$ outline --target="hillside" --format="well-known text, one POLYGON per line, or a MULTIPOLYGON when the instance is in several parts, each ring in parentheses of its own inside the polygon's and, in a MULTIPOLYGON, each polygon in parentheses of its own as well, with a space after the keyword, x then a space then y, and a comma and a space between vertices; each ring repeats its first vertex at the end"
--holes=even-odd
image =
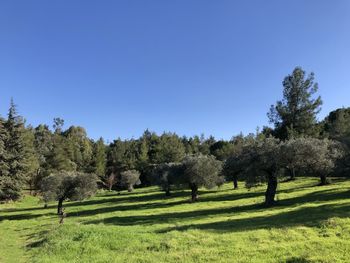
POLYGON ((231 184, 226 184, 219 189, 209 191, 201 189, 198 203, 189 203, 190 192, 181 190, 175 191, 172 197, 167 198, 155 187, 137 189, 131 193, 123 192, 119 195, 115 192, 101 192, 94 198, 81 202, 68 202, 64 205, 68 214, 63 225, 58 224, 55 203, 51 203, 46 210, 36 197, 27 196, 20 202, 0 205, 0 262, 48 262, 52 263, 61 262, 240 262, 347 262, 350 257, 350 182, 342 179, 333 179, 333 184, 326 186, 317 186, 318 178, 299 178, 295 181, 280 184, 278 191, 278 205, 268 209, 260 206, 264 199, 265 185, 248 191, 241 182, 240 190, 231 190, 231 184))

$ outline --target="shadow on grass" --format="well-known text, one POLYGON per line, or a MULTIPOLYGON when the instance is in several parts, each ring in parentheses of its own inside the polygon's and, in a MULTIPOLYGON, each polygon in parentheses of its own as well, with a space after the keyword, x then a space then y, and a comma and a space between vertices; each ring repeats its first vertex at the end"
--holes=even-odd
MULTIPOLYGON (((167 213, 147 215, 125 216, 117 216, 96 220, 88 221, 87 224, 96 224, 101 223, 105 224, 131 226, 134 225, 147 225, 169 223, 176 223, 184 219, 198 219, 221 215, 233 215, 237 213, 250 212, 258 212, 264 210, 280 210, 281 208, 292 207, 302 201, 304 203, 313 203, 319 201, 327 201, 344 199, 349 197, 349 191, 337 192, 332 192, 329 190, 324 190, 298 197, 287 199, 279 203, 274 207, 270 208, 266 208, 260 204, 252 204, 243 206, 224 208, 218 208, 180 212, 167 213)), ((315 223, 328 218, 336 216, 341 217, 350 216, 350 204, 342 205, 337 205, 332 204, 328 205, 322 205, 315 207, 306 207, 269 216, 263 216, 223 221, 205 224, 193 224, 161 230, 164 232, 175 230, 182 231, 190 228, 203 229, 209 229, 229 231, 239 231, 260 228, 282 227, 290 225, 306 225, 315 223)))
MULTIPOLYGON (((165 198, 163 193, 159 192, 158 193, 144 196, 137 194, 130 194, 117 198, 114 197, 106 200, 91 200, 79 202, 67 203, 63 207, 72 207, 73 211, 67 208, 68 217, 88 216, 92 216, 104 213, 110 213, 118 211, 133 211, 149 209, 155 209, 168 208, 174 206, 183 204, 188 202, 189 191, 178 191, 173 193, 173 197, 185 197, 187 199, 169 202, 160 202, 163 200, 171 200, 171 198, 165 198), (104 204, 107 206, 78 211, 74 211, 74 207, 90 205, 104 204), (133 204, 136 200, 146 202, 141 204, 133 204), (121 205, 120 204, 123 200, 131 204, 121 205), (155 199, 159 202, 154 202, 155 199), (108 206, 110 202, 112 205, 108 206)), ((170 222, 175 222, 182 219, 189 218, 200 218, 218 215, 257 211, 261 209, 267 209, 258 204, 249 204, 251 205, 225 208, 218 208, 180 212, 156 214, 154 215, 118 216, 87 222, 90 223, 100 223, 120 225, 153 224, 158 224, 170 222)), ((279 201, 277 206, 269 209, 278 209, 281 207, 294 207, 301 204, 308 203, 315 203, 323 201, 327 201, 343 199, 350 197, 350 191, 345 191, 337 192, 332 189, 326 189, 318 188, 323 190, 321 190, 304 195, 285 199, 279 201)), ((261 196, 263 198, 263 191, 255 192, 237 193, 232 190, 232 194, 213 196, 206 196, 207 192, 203 192, 198 203, 205 202, 235 201, 236 200, 261 196)), ((32 214, 25 213, 0 216, 0 221, 5 220, 24 220, 37 218, 41 216, 53 215, 55 213, 32 214)), ((282 193, 289 191, 289 189, 278 191, 282 193)), ((296 188, 295 192, 304 187, 296 188)), ((193 203, 193 209, 196 209, 196 205, 193 203)), ((12 212, 18 212, 22 210, 15 210, 12 212)), ((41 208, 47 210, 47 208, 41 208)))
POLYGON ((157 232, 164 233, 171 231, 183 231, 191 229, 212 230, 226 232, 234 232, 261 229, 281 228, 300 225, 301 226, 319 226, 321 222, 331 217, 338 217, 342 218, 350 216, 350 204, 340 205, 331 204, 329 205, 323 205, 315 207, 306 207, 290 211, 268 216, 260 216, 248 218, 237 219, 201 224, 192 224, 183 226, 166 228, 157 232))
POLYGON ((184 200, 180 200, 180 201, 165 203, 145 203, 141 204, 121 205, 113 206, 97 208, 95 209, 91 209, 72 212, 67 211, 68 217, 87 216, 93 216, 99 214, 106 213, 110 213, 120 211, 131 211, 149 209, 154 209, 167 208, 172 206, 179 205, 187 203, 188 202, 184 200))
POLYGON ((28 220, 37 218, 42 216, 42 214, 12 214, 10 215, 1 215, 0 218, 0 222, 4 220, 28 220))
POLYGON ((306 259, 308 258, 300 257, 291 257, 293 258, 289 258, 285 261, 281 262, 282 263, 310 263, 313 261, 306 259))

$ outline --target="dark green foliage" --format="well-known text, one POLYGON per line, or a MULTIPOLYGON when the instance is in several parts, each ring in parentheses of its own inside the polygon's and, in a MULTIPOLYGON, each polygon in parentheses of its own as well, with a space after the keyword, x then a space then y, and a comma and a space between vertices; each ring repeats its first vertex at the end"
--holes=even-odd
POLYGON ((238 189, 238 177, 243 174, 242 173, 246 166, 246 165, 241 157, 242 152, 244 147, 247 142, 243 136, 237 136, 231 141, 233 148, 230 154, 226 159, 223 166, 223 173, 227 180, 232 181, 234 189, 238 189))
POLYGON ((6 188, 9 180, 9 169, 7 161, 7 154, 5 145, 7 138, 7 132, 5 128, 5 122, 0 116, 0 200, 6 199, 8 195, 6 192, 8 191, 4 188, 6 188))
POLYGON ((222 175, 221 177, 222 164, 220 161, 216 160, 214 156, 209 155, 199 155, 195 156, 189 156, 185 158, 183 162, 184 168, 184 181, 188 183, 191 189, 192 193, 192 201, 196 201, 198 197, 198 188, 201 187, 209 188, 213 188, 220 185, 224 183, 224 179, 222 175))
POLYGON ((155 167, 154 167, 152 175, 153 180, 153 184, 154 183, 160 186, 165 193, 166 196, 170 196, 171 187, 174 185, 178 185, 182 184, 184 179, 183 175, 184 171, 184 165, 181 163, 163 163, 165 164, 160 164, 155 167))
POLYGON ((281 101, 277 101, 276 105, 272 105, 268 116, 270 120, 275 126, 274 134, 281 139, 285 139, 300 136, 317 136, 318 133, 316 125, 317 121, 316 117, 320 110, 320 106, 323 104, 320 96, 314 97, 318 89, 318 84, 314 82, 314 75, 312 72, 308 77, 302 68, 298 67, 294 69, 292 74, 284 78, 283 85, 284 88, 283 93, 283 98, 281 101))
POLYGON ((76 165, 76 171, 87 172, 91 171, 91 167, 90 167, 92 159, 93 150, 92 144, 90 140, 87 136, 86 130, 84 128, 77 126, 70 126, 69 129, 63 132, 63 136, 66 137, 65 144, 66 142, 67 151, 70 155, 69 157, 70 161, 76 165))
POLYGON ((93 170, 95 174, 102 178, 105 176, 106 172, 107 155, 106 154, 106 146, 105 146, 103 138, 101 137, 98 141, 94 143, 93 152, 93 158, 92 156, 93 161, 92 166, 93 166, 93 170))
POLYGON ((48 172, 50 173, 64 170, 69 171, 74 171, 76 170, 78 165, 71 160, 71 159, 73 155, 72 149, 69 144, 69 142, 66 137, 62 136, 61 134, 55 133, 53 136, 52 140, 53 144, 52 150, 49 154, 48 159, 47 157, 48 172))
POLYGON ((180 138, 175 134, 171 133, 163 133, 159 138, 157 142, 153 145, 153 153, 151 157, 151 161, 156 164, 174 162, 181 162, 185 155, 185 149, 180 138))
POLYGON ((210 146, 210 151, 211 155, 215 156, 218 160, 223 161, 224 161, 235 151, 235 147, 233 143, 227 141, 221 140, 216 142, 210 146))
POLYGON ((24 154, 24 172, 27 184, 30 190, 34 190, 37 183, 40 177, 40 165, 39 156, 34 145, 35 141, 34 131, 32 127, 27 127, 27 128, 23 130, 23 134, 24 154))
POLYGON ((128 170, 120 173, 120 183, 122 187, 126 187, 130 193, 131 192, 132 192, 134 188, 135 185, 137 185, 141 184, 140 177, 140 173, 136 170, 128 170))
POLYGON ((44 178, 41 183, 41 190, 44 202, 54 201, 52 200, 58 201, 58 208, 57 213, 62 215, 62 205, 65 200, 82 200, 91 196, 94 195, 97 189, 97 178, 94 174, 90 174, 77 172, 70 172, 63 171, 50 175, 44 178))
POLYGON ((335 140, 341 143, 344 153, 343 157, 338 160, 337 165, 335 172, 335 176, 349 176, 350 172, 350 108, 342 108, 331 112, 329 114, 321 124, 323 128, 322 138, 323 137, 335 140))
POLYGON ((4 125, 6 132, 2 132, 2 136, 4 140, 3 144, 4 144, 5 155, 2 158, 6 165, 2 164, 5 169, 2 172, 0 195, 0 199, 5 200, 14 200, 18 199, 21 195, 21 191, 25 184, 25 162, 24 164, 25 156, 23 138, 23 131, 24 127, 23 120, 17 113, 16 106, 11 99, 11 103, 8 115, 8 118, 4 125))

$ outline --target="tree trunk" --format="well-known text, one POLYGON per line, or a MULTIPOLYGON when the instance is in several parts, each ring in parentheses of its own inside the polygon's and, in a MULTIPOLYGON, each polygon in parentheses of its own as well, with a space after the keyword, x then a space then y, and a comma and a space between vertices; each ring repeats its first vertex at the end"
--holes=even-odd
POLYGON ((295 168, 292 168, 288 171, 290 171, 290 180, 295 180, 295 168))
POLYGON ((165 189, 165 196, 168 196, 166 197, 171 196, 170 189, 170 188, 168 185, 165 189))
POLYGON ((234 175, 233 179, 233 183, 234 189, 238 189, 238 180, 237 175, 234 175))
POLYGON ((191 192, 192 190, 191 195, 191 201, 194 202, 198 200, 198 186, 195 184, 191 184, 191 192))
POLYGON ((265 195, 265 205, 268 206, 272 206, 275 202, 275 198, 277 187, 277 179, 276 175, 269 175, 268 178, 268 184, 267 189, 265 195))
POLYGON ((327 185, 328 183, 327 176, 325 174, 321 174, 323 175, 320 175, 320 182, 321 180, 320 185, 327 185))
POLYGON ((60 198, 58 201, 57 213, 58 215, 62 215, 63 213, 63 204, 64 198, 60 198))

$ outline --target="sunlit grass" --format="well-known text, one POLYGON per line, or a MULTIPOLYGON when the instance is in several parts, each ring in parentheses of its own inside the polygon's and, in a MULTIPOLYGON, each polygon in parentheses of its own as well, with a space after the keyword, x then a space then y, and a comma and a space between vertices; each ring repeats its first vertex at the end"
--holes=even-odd
POLYGON ((65 204, 67 215, 64 225, 59 225, 54 202, 45 210, 37 198, 27 197, 18 203, 1 205, 0 240, 0 262, 101 262, 330 262, 348 262, 350 255, 350 181, 336 180, 331 185, 319 187, 317 179, 301 178, 295 181, 280 184, 278 191, 278 206, 267 209, 262 206, 264 191, 264 186, 247 191, 242 184, 240 190, 231 190, 231 184, 227 184, 219 189, 209 191, 201 190, 199 202, 189 203, 190 191, 175 191, 172 197, 167 198, 155 187, 139 189, 132 193, 123 192, 120 196, 115 192, 102 192, 94 198, 83 202, 71 202, 65 204))

